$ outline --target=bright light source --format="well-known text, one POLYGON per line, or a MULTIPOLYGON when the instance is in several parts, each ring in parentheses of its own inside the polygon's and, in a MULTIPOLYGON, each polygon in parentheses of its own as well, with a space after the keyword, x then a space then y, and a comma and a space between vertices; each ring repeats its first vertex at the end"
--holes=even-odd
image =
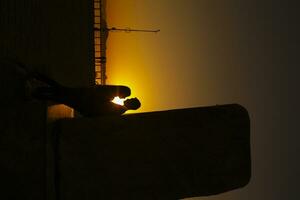
POLYGON ((120 105, 124 105, 124 103, 125 99, 122 99, 118 97, 116 97, 111 101, 114 103, 120 105))

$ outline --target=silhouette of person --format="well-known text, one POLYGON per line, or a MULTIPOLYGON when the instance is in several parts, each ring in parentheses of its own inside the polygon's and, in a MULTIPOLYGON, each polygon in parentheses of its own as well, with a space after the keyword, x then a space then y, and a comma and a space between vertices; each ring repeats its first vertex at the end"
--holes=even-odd
POLYGON ((49 100, 58 103, 64 104, 75 109, 77 111, 83 116, 92 117, 108 115, 120 115, 124 113, 128 110, 134 110, 138 109, 141 105, 140 101, 136 98, 128 99, 124 101, 124 105, 119 105, 112 102, 113 98, 117 96, 121 98, 125 98, 130 96, 131 92, 129 87, 117 85, 102 85, 89 87, 75 88, 67 87, 63 86, 55 81, 41 74, 35 73, 33 76, 33 78, 47 85, 44 86, 40 86, 34 89, 32 93, 33 97, 40 100, 49 100))

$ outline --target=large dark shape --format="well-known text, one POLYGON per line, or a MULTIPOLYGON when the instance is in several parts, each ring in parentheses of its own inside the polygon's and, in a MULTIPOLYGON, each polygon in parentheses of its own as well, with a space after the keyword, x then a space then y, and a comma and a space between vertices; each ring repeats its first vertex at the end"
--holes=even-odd
POLYGON ((45 151, 46 137, 45 139, 47 106, 43 103, 26 100, 25 83, 24 75, 13 65, 0 61, 0 89, 1 93, 0 98, 0 178, 0 200, 13 200, 17 199, 28 200, 43 200, 45 196, 46 181, 45 172, 46 164, 45 151))
POLYGON ((250 147, 250 125, 247 111, 240 105, 229 105, 187 109, 127 115, 116 117, 109 117, 94 119, 79 119, 63 120, 58 123, 56 129, 56 183, 58 199, 66 200, 99 199, 152 199, 177 199, 196 196, 203 196, 217 194, 245 186, 249 181, 251 174, 250 147))

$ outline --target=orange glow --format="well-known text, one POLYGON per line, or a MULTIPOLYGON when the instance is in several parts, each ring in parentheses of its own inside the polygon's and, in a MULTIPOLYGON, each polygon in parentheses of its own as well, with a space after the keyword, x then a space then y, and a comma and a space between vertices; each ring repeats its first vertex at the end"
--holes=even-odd
MULTIPOLYGON (((128 86, 131 90, 131 97, 137 97, 141 102, 141 107, 137 110, 129 110, 125 113, 152 112, 150 111, 197 106, 204 103, 203 96, 207 95, 206 91, 216 91, 207 86, 215 84, 213 84, 216 79, 208 75, 205 66, 209 65, 206 51, 202 52, 202 48, 198 50, 195 46, 193 40, 187 40, 188 36, 183 38, 179 37, 179 41, 174 33, 178 31, 178 24, 167 20, 153 19, 153 12, 148 9, 144 1, 132 0, 127 1, 121 0, 111 0, 107 2, 107 20, 108 26, 157 29, 158 28, 163 30, 158 34, 138 33, 110 32, 107 43, 107 85, 123 85, 128 86), (191 59, 181 59, 184 58, 195 57, 194 64, 191 59), (144 8, 146 12, 141 12, 140 8, 144 8), (189 47, 185 42, 189 42, 189 47), (193 53, 194 49, 197 53, 193 53)), ((164 11, 168 11, 167 6, 164 11)), ((161 16, 166 16, 163 12, 161 16)), ((204 37, 202 42, 206 41, 204 37)))
POLYGON ((124 105, 124 103, 125 99, 122 99, 118 97, 116 97, 111 101, 114 103, 120 105, 124 105))
MULTIPOLYGON (((149 48, 148 43, 140 42, 145 40, 145 37, 156 41, 157 37, 151 34, 128 33, 118 32, 110 32, 107 43, 107 85, 123 85, 128 86, 131 90, 131 97, 137 97, 142 102, 142 106, 137 110, 130 110, 125 113, 131 113, 144 112, 154 110, 153 106, 157 98, 156 89, 153 93, 153 86, 156 81, 152 72, 153 64, 149 62, 149 58, 148 51, 145 51, 145 47, 149 48)), ((109 26, 152 28, 152 26, 143 26, 138 24, 136 6, 139 1, 133 0, 135 1, 110 0, 112 1, 107 1, 107 21, 109 26)))

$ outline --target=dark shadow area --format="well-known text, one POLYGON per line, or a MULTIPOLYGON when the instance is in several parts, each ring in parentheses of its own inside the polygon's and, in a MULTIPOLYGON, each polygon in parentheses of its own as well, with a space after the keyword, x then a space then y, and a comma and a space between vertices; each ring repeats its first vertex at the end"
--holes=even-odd
POLYGON ((43 199, 45 194, 45 185, 46 181, 45 176, 45 143, 46 121, 46 104, 39 102, 28 101, 26 93, 26 88, 24 72, 18 70, 14 64, 0 61, 0 89, 1 93, 0 104, 0 109, 1 113, 0 120, 0 168, 1 174, 0 183, 1 199, 43 199))
POLYGON ((56 144, 56 188, 58 199, 68 200, 95 199, 126 199, 130 200, 139 199, 152 200, 156 199, 171 200, 190 197, 214 195, 242 187, 248 184, 251 174, 250 143, 250 123, 247 111, 238 105, 217 106, 146 113, 109 117, 72 119, 58 121, 54 133, 56 144))

